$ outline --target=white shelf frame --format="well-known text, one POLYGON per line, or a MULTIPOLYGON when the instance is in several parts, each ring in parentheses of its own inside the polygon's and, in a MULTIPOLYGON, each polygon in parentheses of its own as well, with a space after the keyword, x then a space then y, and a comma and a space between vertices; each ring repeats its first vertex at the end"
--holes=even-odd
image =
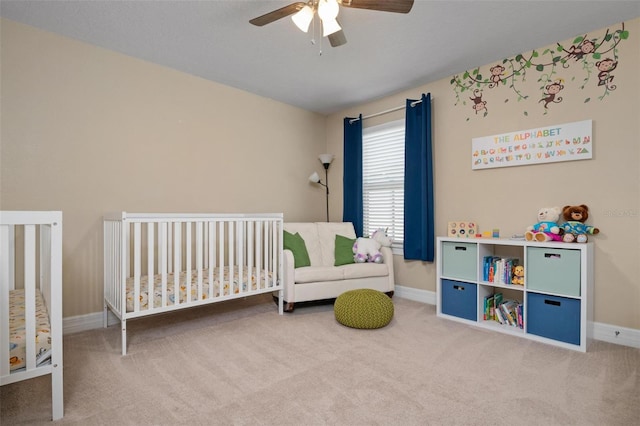
POLYGON ((454 321, 524 338, 552 345, 582 352, 586 352, 591 339, 591 333, 587 332, 593 327, 593 304, 594 274, 593 243, 536 242, 521 240, 485 238, 460 238, 438 237, 436 251, 437 284, 436 295, 437 316, 454 321), (580 300, 580 344, 576 345, 528 333, 527 329, 528 323, 525 316, 524 329, 499 323, 495 321, 485 321, 482 316, 484 296, 494 292, 494 289, 507 289, 521 292, 524 312, 528 312, 526 293, 535 293, 580 300), (574 296, 558 293, 528 289, 526 280, 527 262, 527 247, 580 250, 580 296, 574 296), (481 280, 482 274, 482 258, 487 255, 495 255, 500 256, 500 247, 516 247, 521 253, 521 261, 525 268, 525 285, 501 284, 481 280), (476 285, 476 321, 466 319, 442 313, 442 292, 441 283, 443 279, 472 283, 476 285), (461 279, 457 277, 443 276, 442 271, 442 246, 443 242, 453 242, 477 244, 476 259, 476 280, 461 279))

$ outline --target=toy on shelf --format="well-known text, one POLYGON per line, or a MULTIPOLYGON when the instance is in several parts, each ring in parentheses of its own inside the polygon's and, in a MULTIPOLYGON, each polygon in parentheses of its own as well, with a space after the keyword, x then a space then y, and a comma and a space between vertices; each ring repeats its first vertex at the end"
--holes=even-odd
POLYGON ((527 227, 527 230, 525 234, 525 240, 530 241, 546 242, 547 241, 562 241, 563 229, 559 227, 558 223, 562 210, 558 207, 543 207, 538 212, 538 221, 535 225, 527 227))
POLYGON ((392 243, 391 239, 388 238, 384 229, 380 228, 373 232, 371 238, 365 238, 361 237, 357 238, 353 246, 354 257, 355 263, 363 263, 367 262, 378 263, 383 263, 383 257, 380 251, 381 246, 391 247, 392 243))
POLYGON ((469 221, 456 221, 454 222, 448 222, 448 231, 447 233, 448 237, 457 238, 475 238, 478 232, 477 224, 473 222, 469 221))
POLYGON ((589 216, 588 207, 584 205, 575 206, 569 205, 564 207, 562 211, 562 216, 565 221, 561 226, 564 231, 563 242, 569 242, 586 243, 588 239, 586 234, 590 234, 594 235, 599 233, 599 229, 595 227, 585 224, 585 223, 589 216))
POLYGON ((524 285, 524 266, 520 265, 517 265, 513 267, 512 274, 512 279, 511 283, 517 285, 524 285))

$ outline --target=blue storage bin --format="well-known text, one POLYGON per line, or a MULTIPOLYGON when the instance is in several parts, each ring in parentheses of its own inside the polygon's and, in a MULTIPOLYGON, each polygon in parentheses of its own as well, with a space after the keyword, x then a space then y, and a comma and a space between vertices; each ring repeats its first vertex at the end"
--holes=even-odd
POLYGON ((580 312, 580 300, 543 294, 528 292, 527 297, 526 320, 525 325, 528 333, 576 345, 580 345, 581 317, 580 312))
POLYGON ((473 321, 477 321, 477 285, 470 283, 443 279, 441 282, 441 301, 442 313, 473 321))

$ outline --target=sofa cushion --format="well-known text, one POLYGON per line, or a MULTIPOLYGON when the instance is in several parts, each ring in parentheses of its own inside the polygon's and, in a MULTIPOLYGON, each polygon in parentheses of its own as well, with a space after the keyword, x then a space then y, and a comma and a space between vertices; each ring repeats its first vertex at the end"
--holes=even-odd
POLYGON ((344 279, 343 267, 325 266, 310 266, 301 268, 295 269, 294 276, 295 274, 295 284, 301 284, 315 282, 336 281, 344 279))
POLYGON ((317 225, 314 223, 297 223, 292 222, 288 223, 284 223, 284 230, 290 233, 299 233, 305 242, 310 261, 311 266, 322 266, 322 256, 318 234, 317 225))
POLYGON ((355 264, 344 265, 339 268, 343 271, 344 279, 365 278, 370 277, 384 276, 388 276, 389 272, 389 268, 387 264, 367 263, 353 263, 355 264))
POLYGON ((338 234, 348 238, 356 238, 355 231, 352 222, 316 222, 322 259, 321 262, 321 266, 333 266, 335 262, 335 236, 338 234))
POLYGON ((291 250, 294 258, 294 268, 298 268, 308 266, 310 266, 310 262, 304 239, 301 237, 299 233, 292 234, 284 230, 283 235, 283 243, 284 249, 291 250))
POLYGON ((312 266, 297 268, 294 272, 294 279, 296 284, 300 284, 314 282, 322 282, 373 277, 388 276, 389 272, 388 266, 384 264, 368 263, 354 263, 340 266, 312 266))
POLYGON ((354 263, 355 261, 354 259, 353 246, 356 240, 355 238, 350 238, 340 235, 335 235, 335 259, 334 266, 337 266, 354 263))

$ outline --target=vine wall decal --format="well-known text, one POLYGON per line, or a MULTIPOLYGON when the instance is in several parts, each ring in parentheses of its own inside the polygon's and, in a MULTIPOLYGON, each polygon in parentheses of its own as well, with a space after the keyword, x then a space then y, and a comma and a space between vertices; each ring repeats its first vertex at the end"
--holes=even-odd
MULTIPOLYGON (((578 72, 574 72, 571 67, 577 68, 585 75, 578 87, 582 90, 597 88, 600 94, 597 99, 601 101, 618 87, 613 83, 615 70, 619 63, 618 45, 623 40, 628 39, 629 33, 621 22, 621 28, 614 30, 608 28, 602 37, 591 37, 587 34, 575 38, 569 47, 557 42, 555 48, 546 48, 541 52, 534 50, 526 54, 519 54, 514 57, 503 59, 501 63, 491 65, 486 76, 480 67, 466 71, 461 75, 455 75, 450 81, 456 96, 455 105, 470 106, 474 117, 486 117, 489 113, 487 97, 504 89, 508 90, 505 104, 513 97, 519 102, 529 99, 534 94, 527 94, 522 86, 527 79, 529 73, 537 72, 540 94, 536 104, 545 115, 563 101, 562 91, 567 83, 575 83, 578 72), (598 81, 592 82, 595 73, 598 81)), ((584 100, 585 103, 592 101, 588 95, 584 100)), ((528 111, 524 110, 523 115, 528 116, 528 111)))

